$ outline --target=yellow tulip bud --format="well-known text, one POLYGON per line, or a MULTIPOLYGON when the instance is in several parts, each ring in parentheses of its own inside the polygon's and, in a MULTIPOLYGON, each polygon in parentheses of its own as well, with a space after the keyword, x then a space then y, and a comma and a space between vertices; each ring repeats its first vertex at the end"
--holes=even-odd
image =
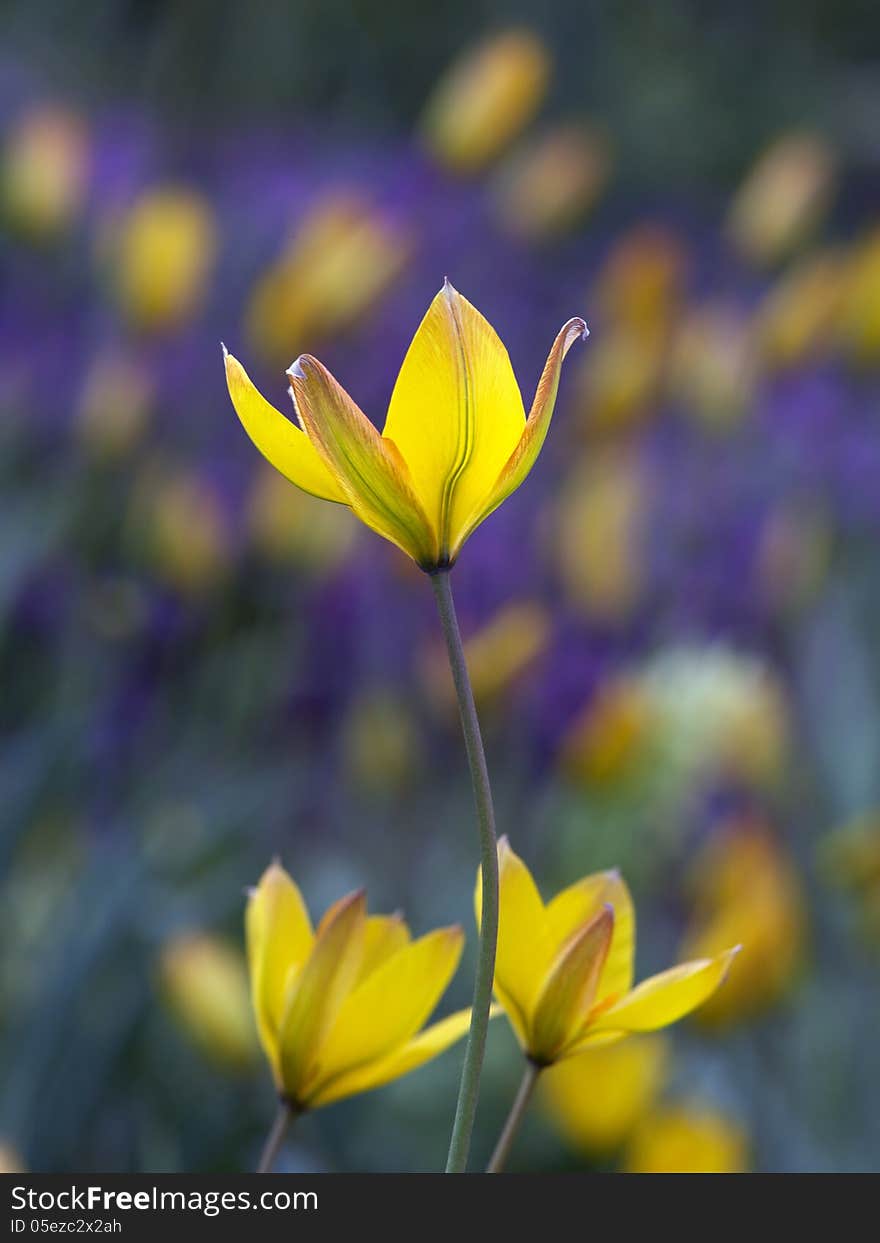
POLYGON ((658 1096, 666 1077, 669 1059, 669 1044, 661 1036, 641 1036, 594 1048, 549 1068, 542 1074, 540 1087, 545 1110, 574 1148, 589 1154, 606 1155, 619 1148, 658 1096))
POLYGON ((831 150, 820 136, 808 133, 795 133, 780 138, 761 155, 734 199, 728 218, 728 230, 733 241, 745 256, 759 264, 773 263, 787 256, 814 233, 825 217, 833 195, 836 160, 831 150))
POLYGON ((158 964, 158 983, 161 996, 175 1020, 201 1051, 213 1061, 235 1069, 254 1063, 258 1049, 250 1003, 246 965, 243 956, 235 949, 221 940, 206 933, 192 932, 173 937, 162 947, 158 964))
POLYGON ((70 227, 82 209, 87 190, 91 158, 89 134, 83 119, 59 106, 40 105, 21 116, 8 134, 0 167, 0 207, 7 224, 19 234, 39 243, 53 240, 70 227))
POLYGON ((588 787, 599 787, 624 781, 647 756, 660 719, 649 697, 636 679, 622 676, 608 681, 599 691, 584 713, 578 717, 565 738, 560 759, 563 772, 570 780, 588 787))
POLYGON ((601 136, 577 125, 567 124, 552 129, 524 151, 514 156, 500 171, 494 190, 495 209, 502 223, 515 236, 539 241, 565 234, 584 217, 603 191, 609 176, 609 157, 606 143, 601 136))
POLYGON ((122 355, 103 355, 98 358, 87 373, 77 412, 77 432, 87 452, 94 457, 103 460, 116 460, 129 454, 141 439, 149 421, 153 397, 153 384, 148 374, 133 360, 122 355))
POLYGON ((401 699, 386 691, 375 691, 361 694, 353 705, 345 727, 344 736, 346 767, 356 786, 370 795, 398 794, 411 785, 421 771, 423 758, 422 745, 417 723, 408 707, 401 699))
POLYGON ((533 32, 522 29, 512 29, 494 36, 467 52, 449 68, 433 91, 422 119, 421 128, 426 147, 439 162, 456 173, 473 174, 491 162, 514 140, 534 116, 543 100, 550 80, 551 60, 546 47, 533 32))
POLYGON ((674 339, 669 372, 669 389, 672 395, 696 421, 713 430, 723 431, 739 421, 750 409, 757 377, 756 352, 750 323, 735 308, 709 304, 697 308, 684 319, 674 339))
POLYGON ((734 938, 744 947, 725 989, 707 1002, 697 1017, 701 1025, 718 1028, 749 1018, 778 1000, 790 985, 802 961, 806 932, 805 895, 794 863, 765 825, 749 821, 735 821, 711 840, 697 858, 690 879, 695 902, 693 919, 681 950, 688 955, 710 955, 734 938))
POLYGON ((119 224, 112 256, 112 275, 118 300, 125 315, 136 327, 148 332, 176 329, 195 315, 204 299, 217 248, 217 226, 212 206, 200 195, 186 188, 167 186, 152 189, 142 194, 119 224))
POLYGON ((321 341, 351 327, 372 310, 405 269, 414 247, 411 234, 373 205, 367 198, 351 192, 335 191, 318 198, 287 243, 280 257, 256 280, 246 314, 246 330, 252 345, 267 360, 284 366, 307 341, 321 341))
POLYGON ((749 1162, 747 1137, 742 1128, 718 1110, 703 1104, 693 1102, 659 1109, 643 1120, 629 1146, 625 1167, 628 1173, 707 1173, 730 1174, 747 1172, 749 1162))
POLYGON ((838 329, 838 336, 847 352, 857 365, 869 365, 875 363, 880 353, 880 228, 872 232, 855 247, 844 274, 838 329))
POLYGON ((147 556, 159 576, 183 594, 200 595, 212 589, 225 577, 230 565, 231 541, 226 516, 216 493, 207 481, 182 469, 168 469, 160 465, 150 465, 143 473, 135 489, 132 507, 132 524, 137 537, 143 542, 147 556))
POLYGON ((557 512, 555 546, 558 569, 568 598, 586 616, 608 622, 618 622, 629 616, 639 599, 643 583, 643 530, 649 493, 640 466, 631 454, 609 447, 597 447, 567 478, 557 512))
POLYGON ((758 311, 755 326, 757 345, 762 361, 771 368, 785 369, 796 365, 803 360, 827 354, 838 341, 840 333, 840 313, 845 285, 845 269, 841 256, 833 251, 811 256, 801 261, 777 282, 764 299, 758 311))

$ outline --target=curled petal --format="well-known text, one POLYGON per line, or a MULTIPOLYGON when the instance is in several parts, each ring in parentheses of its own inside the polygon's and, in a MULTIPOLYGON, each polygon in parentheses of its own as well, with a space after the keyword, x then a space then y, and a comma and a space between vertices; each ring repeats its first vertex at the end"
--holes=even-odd
POLYGON ((475 509, 461 525, 456 544, 452 551, 454 556, 470 533, 504 501, 524 480, 534 465, 545 439, 555 405, 564 358, 574 342, 588 336, 587 326, 582 319, 576 317, 569 320, 559 332, 552 347, 540 379, 529 415, 521 435, 492 486, 475 509))
POLYGON ((551 1062, 561 1052, 584 1023, 595 998, 599 981, 613 935, 614 915, 610 906, 606 906, 587 924, 578 931, 559 955, 550 972, 536 1005, 532 1025, 530 1054, 541 1062, 551 1062))
POLYGON ((344 389, 318 360, 309 355, 301 355, 288 371, 292 397, 302 425, 356 515, 366 524, 407 553, 421 566, 429 568, 437 564, 438 552, 436 535, 414 490, 408 467, 395 445, 381 436, 344 389))
POLYGON ((611 994, 622 995, 630 990, 633 978, 635 935, 635 910, 631 895, 625 881, 616 869, 587 876, 556 895, 547 906, 547 919, 550 938, 554 946, 562 946, 579 927, 591 920, 605 904, 611 905, 614 913, 614 930, 611 944, 598 986, 597 995, 599 999, 611 994))
POLYGON ((320 498, 347 504, 347 497, 304 432, 267 401, 254 386, 241 364, 223 347, 228 390, 234 407, 248 435, 261 454, 283 475, 301 489, 320 498))

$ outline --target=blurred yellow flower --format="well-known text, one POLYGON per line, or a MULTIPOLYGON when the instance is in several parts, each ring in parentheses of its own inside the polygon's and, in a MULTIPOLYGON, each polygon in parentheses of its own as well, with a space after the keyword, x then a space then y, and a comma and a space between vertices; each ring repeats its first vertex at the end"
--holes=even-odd
POLYGON ((825 873, 856 901, 861 934, 870 942, 880 943, 880 813, 871 811, 832 831, 821 844, 820 859, 825 873))
POLYGON ((89 132, 82 118, 60 106, 44 104, 27 111, 14 124, 7 136, 0 166, 0 207, 5 225, 36 242, 52 241, 69 227, 82 209, 87 191, 91 159, 89 132))
POLYGON ((230 566, 231 544, 228 520, 216 491, 207 480, 190 471, 152 462, 143 471, 133 494, 131 521, 135 537, 142 543, 148 560, 161 578, 182 593, 196 596, 211 590, 227 573, 230 566))
POLYGON ((839 253, 827 251, 804 258, 775 283, 762 302, 756 315, 755 334, 762 362, 771 368, 788 369, 802 361, 830 351, 840 336, 840 313, 845 284, 845 265, 839 253))
POLYGON ((605 1155, 619 1148, 656 1098, 665 1080, 669 1058, 668 1044, 662 1036, 641 1036, 590 1049, 548 1068, 542 1076, 540 1088, 545 1109, 574 1147, 586 1153, 605 1155))
POLYGON ((318 575, 328 574, 345 561, 355 544, 359 529, 351 514, 341 506, 328 505, 298 489, 292 488, 284 477, 267 465, 259 470, 250 493, 247 514, 249 533, 256 549, 268 559, 296 566, 301 571, 318 575))
POLYGON ((321 340, 349 327, 372 308, 405 268, 414 243, 398 222, 390 219, 362 195, 340 189, 318 197, 276 261, 257 280, 246 313, 246 330, 250 343, 269 361, 283 364, 308 337, 321 340))
POLYGON ((508 231, 517 236, 540 241, 563 234, 576 225, 594 204, 604 188, 609 174, 609 157, 606 143, 600 135, 579 125, 564 124, 551 129, 522 152, 513 156, 500 170, 493 194, 497 214, 508 231))
POLYGON ((662 226, 646 222, 627 232, 612 248, 596 280, 593 293, 598 313, 604 323, 643 337, 665 336, 677 317, 683 298, 688 265, 687 253, 680 239, 662 226))
POLYGON ((853 360, 860 365, 871 364, 880 356, 880 228, 874 230, 855 247, 848 263, 844 279, 838 327, 838 335, 853 360))
POLYGON ((550 423, 564 357, 574 341, 588 334, 583 319, 572 319, 562 328, 552 347, 527 420, 508 354, 488 322, 447 281, 432 303, 413 340, 399 374, 381 435, 327 369, 312 355, 301 355, 287 371, 298 426, 262 398, 235 357, 225 352, 226 379, 233 404, 254 445, 293 483, 316 496, 348 505, 365 524, 409 554, 427 572, 453 565, 467 536, 525 479, 535 462, 550 423))
POLYGON ((108 354, 98 357, 87 372, 77 411, 77 433, 86 450, 94 457, 105 461, 119 459, 134 449, 144 434, 150 417, 154 387, 149 373, 133 359, 122 354, 108 354))
POLYGON ((0 1174, 19 1174, 27 1172, 25 1163, 17 1150, 8 1141, 0 1140, 0 1174))
POLYGON ((200 194, 182 187, 164 186, 145 191, 137 200, 119 224, 112 248, 112 275, 118 300, 124 313, 135 326, 146 331, 175 329, 195 314, 204 298, 217 247, 217 227, 213 208, 200 194))
POLYGON ((599 786, 624 780, 645 757, 658 724, 658 717, 653 705, 636 678, 622 675, 611 679, 601 687, 586 709, 575 721, 564 739, 560 759, 562 770, 571 781, 588 786, 599 786))
POLYGON ((751 323, 738 309, 718 303, 697 306, 685 316, 673 338, 667 383, 671 394, 696 421, 713 430, 723 431, 747 414, 753 398, 757 376, 757 356, 751 323))
POLYGON ((158 983, 161 996, 179 1025, 200 1049, 212 1060, 234 1068, 247 1066, 255 1060, 258 1049, 249 996, 246 964, 240 952, 219 938, 206 933, 189 932, 174 936, 162 947, 158 964, 158 983))
POLYGON ((635 331, 630 328, 610 325, 598 339, 590 354, 589 365, 583 365, 578 369, 576 386, 578 406, 584 431, 589 436, 625 433, 649 419, 657 409, 668 354, 665 335, 635 331))
POLYGON ((404 700, 387 689, 373 689, 360 693, 353 703, 345 724, 343 739, 347 771, 359 790, 372 795, 398 795, 415 781, 422 769, 422 742, 418 722, 404 700))
POLYGON ((464 945, 460 927, 441 928, 413 942, 401 916, 367 916, 363 892, 353 893, 333 904, 314 931, 299 889, 277 862, 269 867, 249 897, 246 915, 247 946, 253 1003, 260 1038, 280 1095, 295 1112, 315 1108, 386 1084, 434 1058, 465 1034, 470 1022, 470 1010, 460 1011, 422 1030, 455 971, 464 945))
POLYGON ((649 496, 645 475, 634 455, 612 445, 597 447, 568 475, 557 511, 557 528, 554 542, 557 565, 569 600, 587 616, 614 623, 625 619, 636 605, 644 582, 642 541, 649 496))
MULTIPOLYGON (((479 630, 468 638, 464 645, 475 701, 481 710, 490 711, 540 656, 547 646, 551 632, 550 618, 542 606, 532 601, 517 601, 504 606, 479 630)), ((451 711, 455 705, 455 693, 448 665, 440 649, 432 648, 424 663, 425 677, 430 695, 439 708, 451 711)))
POLYGON ((789 134, 777 140, 761 155, 736 195, 728 216, 728 231, 734 242, 745 256, 760 264, 773 263, 785 257, 811 236, 824 218, 832 198, 836 165, 834 154, 819 135, 804 132, 789 134))
MULTIPOLYGON (((635 915, 629 890, 618 872, 595 873, 562 891, 545 905, 526 866, 503 837, 499 842, 500 908, 494 991, 527 1057, 539 1068, 578 1054, 595 1045, 610 1043, 632 1033, 652 1031, 671 1024, 703 1004, 724 980, 737 947, 672 968, 633 988, 635 915)), ((475 898, 478 925, 481 912, 481 888, 478 880, 475 898)))
POLYGON ((496 35, 467 52, 449 68, 435 88, 428 102, 421 123, 423 138, 429 150, 440 163, 458 173, 472 174, 492 161, 515 139, 536 113, 547 91, 551 70, 550 56, 545 46, 535 34, 526 29, 511 29, 496 35))
POLYGON ((628 1173, 704 1173, 731 1174, 747 1172, 748 1166, 748 1140, 743 1130, 720 1111, 705 1105, 695 1102, 687 1104, 660 1108, 645 1118, 639 1126, 629 1146, 625 1167, 628 1173))
POLYGON ((791 983, 802 959, 806 930, 805 895, 794 863, 767 827, 754 821, 736 820, 710 840, 696 860, 690 877, 694 898, 693 922, 682 943, 683 955, 711 955, 734 939, 742 945, 742 952, 724 990, 709 999, 697 1017, 705 1027, 720 1027, 749 1018, 778 999, 791 983))

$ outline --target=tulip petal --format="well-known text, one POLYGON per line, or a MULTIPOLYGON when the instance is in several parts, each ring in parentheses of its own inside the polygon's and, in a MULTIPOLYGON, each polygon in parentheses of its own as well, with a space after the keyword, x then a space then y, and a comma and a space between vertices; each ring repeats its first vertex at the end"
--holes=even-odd
POLYGON ((400 913, 389 916, 369 916, 366 921, 363 957, 358 977, 355 986, 356 987, 387 960, 410 942, 410 932, 400 913))
POLYGON ((612 939, 614 924, 614 915, 611 906, 604 906, 589 923, 578 930, 558 956, 548 975, 536 1005, 531 1028, 530 1055, 542 1062, 551 1062, 582 1027, 595 998, 599 981, 612 939))
POLYGON ((323 499, 347 504, 347 498, 304 431, 269 403, 254 386, 241 364, 223 347, 228 390, 234 407, 249 437, 263 456, 289 480, 304 491, 323 499))
MULTIPOLYGON (((496 958, 494 991, 509 1017, 519 1039, 524 1045, 533 1007, 552 959, 552 954, 545 932, 545 908, 530 872, 521 859, 511 849, 506 836, 498 841, 499 879, 499 930, 496 958)), ((481 922, 482 900, 481 880, 478 874, 475 896, 476 921, 479 928, 481 922)))
POLYGON ((467 1033, 471 1018, 470 1008, 455 1013, 429 1027, 386 1057, 341 1074, 334 1079, 324 1082, 307 1102, 310 1108, 325 1105, 346 1097, 382 1086, 412 1071, 443 1052, 467 1033))
POLYGON ((654 1030, 671 1024, 697 1008, 722 984, 740 947, 735 947, 713 958, 696 960, 675 967, 646 980, 589 1024, 589 1032, 615 1031, 636 1032, 654 1030))
POLYGON ((425 568, 435 566, 438 554, 436 535, 414 490, 408 468, 396 446, 381 436, 344 389, 318 360, 309 355, 301 355, 288 371, 293 399, 300 420, 310 440, 336 480, 352 510, 364 523, 399 547, 425 568))
POLYGON ((456 553, 470 533, 504 501, 525 479, 533 467, 546 437, 555 405, 563 361, 572 344, 579 339, 586 339, 588 330, 583 320, 577 317, 569 320, 560 331, 555 340, 541 376, 527 421, 520 437, 491 487, 487 491, 478 506, 462 521, 453 553, 456 553))
POLYGON ((312 926, 301 893, 292 879, 278 863, 273 863, 264 873, 248 900, 245 917, 247 950, 253 1005, 261 1041, 273 1067, 277 1067, 278 1037, 284 1010, 285 993, 291 972, 298 972, 308 957, 313 943, 312 926))
POLYGON ((486 497, 524 432, 525 416, 522 399, 505 347, 484 317, 447 282, 433 300, 412 341, 396 381, 383 434, 395 443, 408 464, 416 491, 439 537, 441 556, 460 543, 456 534, 461 524, 486 497))
POLYGON ((280 1035, 280 1061, 283 1090, 294 1102, 299 1100, 298 1093, 307 1079, 321 1046, 357 976, 363 953, 365 916, 365 898, 362 891, 352 894, 335 905, 329 918, 325 916, 317 932, 312 952, 300 975, 282 1023, 280 1035))
POLYGON ((551 942, 555 946, 562 946, 582 924, 589 922, 604 904, 609 904, 614 910, 614 933, 597 992, 598 999, 613 994, 620 996, 630 991, 633 978, 635 938, 635 909, 628 887, 617 869, 587 876, 556 895, 547 906, 547 918, 551 942))
POLYGON ((445 990, 458 964, 463 946, 463 932, 457 926, 435 931, 406 946, 390 958, 349 994, 341 1006, 319 1054, 316 1079, 323 1080, 368 1062, 376 1061, 410 1039, 428 1018, 445 990))

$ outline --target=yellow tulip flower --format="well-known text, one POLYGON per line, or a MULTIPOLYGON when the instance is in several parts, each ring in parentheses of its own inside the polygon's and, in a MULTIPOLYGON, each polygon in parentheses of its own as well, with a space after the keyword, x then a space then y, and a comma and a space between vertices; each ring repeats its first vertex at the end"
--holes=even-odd
POLYGON ((643 1119, 631 1141, 624 1169, 629 1173, 698 1173, 731 1174, 746 1172, 749 1164, 748 1139, 741 1127, 715 1108, 694 1101, 657 1109, 643 1119))
POLYGON ((438 929, 413 942, 401 916, 367 916, 364 892, 354 892, 331 906, 314 931, 298 886, 278 863, 271 864, 249 897, 246 915, 247 946, 253 1003, 259 1035, 281 1097, 294 1113, 313 1109, 390 1082, 429 1061, 464 1035, 470 1023, 470 1010, 457 1012, 421 1031, 457 967, 463 945, 463 932, 458 926, 438 929))
MULTIPOLYGON (((738 947, 679 965, 632 987, 635 937, 635 912, 628 888, 616 870, 589 875, 562 891, 545 905, 527 868, 503 837, 499 842, 500 910, 494 991, 528 1059, 539 1068, 576 1055, 593 1046, 618 1040, 630 1033, 653 1031, 671 1024, 700 1006, 722 984, 738 947)), ((481 915, 480 886, 476 893, 477 923, 481 915)))
POLYGON ((312 355, 301 355, 287 370, 298 426, 263 399, 236 358, 224 351, 228 387, 234 407, 254 444, 285 477, 308 493, 349 506, 366 525, 402 549, 429 573, 452 565, 471 532, 521 484, 533 466, 545 438, 555 403, 563 359, 574 341, 587 336, 585 321, 573 317, 560 331, 548 356, 528 418, 507 352, 493 329, 474 307, 447 282, 431 304, 406 355, 393 392, 383 432, 379 433, 329 371, 312 355))
POLYGON ((666 1036, 646 1035, 591 1048, 576 1057, 568 1058, 544 1072, 541 1085, 545 1109, 565 1137, 576 1148, 586 1153, 603 1155, 614 1152, 629 1136, 661 1092, 670 1070, 671 1052, 666 1036))

